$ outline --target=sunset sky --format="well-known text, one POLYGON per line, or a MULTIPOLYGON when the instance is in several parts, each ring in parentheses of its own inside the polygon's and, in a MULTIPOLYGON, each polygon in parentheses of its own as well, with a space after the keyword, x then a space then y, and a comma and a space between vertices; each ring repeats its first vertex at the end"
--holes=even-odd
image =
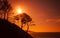
POLYGON ((34 26, 30 26, 30 30, 29 28, 30 31, 39 32, 60 32, 60 1, 50 0, 42 0, 44 1, 40 0, 9 0, 9 1, 11 4, 13 8, 17 8, 20 7, 23 11, 24 12, 25 12, 32 17, 33 20, 36 25, 34 26))

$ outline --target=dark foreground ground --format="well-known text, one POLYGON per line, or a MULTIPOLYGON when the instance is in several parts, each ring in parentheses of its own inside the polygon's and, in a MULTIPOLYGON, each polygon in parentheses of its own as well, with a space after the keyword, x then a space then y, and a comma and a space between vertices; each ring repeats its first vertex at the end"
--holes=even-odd
POLYGON ((19 27, 17 25, 13 24, 6 20, 0 19, 0 38, 34 38, 32 36, 19 27))
POLYGON ((38 33, 34 32, 30 34, 35 38, 60 38, 60 32, 36 32, 38 33))

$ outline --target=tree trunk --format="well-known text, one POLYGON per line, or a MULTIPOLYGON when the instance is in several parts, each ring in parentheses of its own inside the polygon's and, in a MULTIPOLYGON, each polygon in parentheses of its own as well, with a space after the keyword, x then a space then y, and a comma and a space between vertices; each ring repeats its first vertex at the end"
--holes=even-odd
POLYGON ((8 13, 6 13, 7 15, 7 21, 8 19, 8 13))
POLYGON ((2 14, 0 14, 0 18, 2 18, 2 14))
POLYGON ((29 27, 28 22, 27 24, 27 33, 29 29, 29 27))
POLYGON ((21 30, 23 27, 23 23, 21 23, 21 30))
POLYGON ((4 13, 4 19, 5 21, 5 17, 6 13, 4 13))

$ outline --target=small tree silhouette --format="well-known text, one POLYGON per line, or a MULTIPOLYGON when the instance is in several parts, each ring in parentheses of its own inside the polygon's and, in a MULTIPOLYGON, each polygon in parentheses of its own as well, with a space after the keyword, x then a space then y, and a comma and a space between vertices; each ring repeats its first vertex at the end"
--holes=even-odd
POLYGON ((27 33, 29 29, 29 25, 31 24, 32 20, 32 18, 28 15, 25 13, 21 13, 23 14, 20 14, 16 16, 14 16, 14 19, 17 20, 21 20, 21 30, 25 24, 26 26, 27 24, 27 33))
POLYGON ((3 1, 0 0, 1 4, 0 10, 4 11, 4 20, 6 15, 7 15, 7 20, 8 18, 8 13, 11 9, 12 11, 12 8, 10 4, 9 4, 7 0, 3 0, 3 1))
POLYGON ((26 24, 27 26, 27 33, 29 29, 29 24, 32 20, 32 18, 28 15, 25 13, 21 14, 23 15, 23 18, 21 20, 21 25, 22 23, 21 28, 23 28, 23 24, 26 24))
POLYGON ((3 5, 1 0, 0 1, 0 17, 2 17, 1 9, 2 5, 3 5))

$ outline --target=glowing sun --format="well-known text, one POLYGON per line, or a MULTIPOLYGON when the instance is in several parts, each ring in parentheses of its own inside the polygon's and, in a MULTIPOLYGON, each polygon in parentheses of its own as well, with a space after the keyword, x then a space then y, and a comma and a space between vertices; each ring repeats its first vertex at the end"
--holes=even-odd
POLYGON ((23 14, 22 9, 18 8, 17 11, 18 14, 22 14, 22 12, 23 14))

